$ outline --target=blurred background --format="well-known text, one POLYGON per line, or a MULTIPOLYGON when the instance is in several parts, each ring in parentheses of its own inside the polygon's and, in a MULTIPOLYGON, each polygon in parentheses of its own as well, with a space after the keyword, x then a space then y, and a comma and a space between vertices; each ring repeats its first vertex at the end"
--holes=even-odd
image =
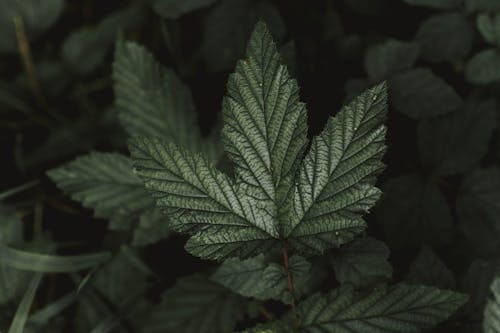
MULTIPOLYGON (((117 254, 126 244, 153 272, 158 282, 149 291, 153 299, 179 277, 210 268, 211 264, 190 256, 183 248, 186 238, 165 232, 136 246, 130 243, 131 227, 115 228, 89 206, 72 200, 46 176, 47 172, 92 151, 128 153, 126 146, 127 135, 120 121, 114 98, 112 67, 117 38, 134 41, 146 47, 162 65, 172 69, 191 91, 202 134, 207 135, 220 124, 220 111, 228 76, 243 53, 248 36, 258 19, 264 19, 277 40, 283 59, 299 83, 302 100, 308 105, 309 137, 319 133, 326 121, 354 96, 378 82, 387 80, 390 88, 390 99, 388 151, 384 160, 388 167, 378 182, 384 190, 384 198, 368 218, 368 234, 386 242, 391 250, 391 262, 395 268, 395 280, 404 279, 417 255, 426 250, 420 272, 429 272, 438 265, 446 266, 446 274, 439 273, 434 284, 472 293, 474 302, 462 317, 459 326, 465 332, 479 331, 480 317, 491 279, 500 266, 500 181, 497 121, 500 72, 500 0, 156 0, 128 1, 0 0, 0 137, 1 166, 0 189, 12 189, 25 184, 27 188, 2 197, 5 212, 15 212, 24 225, 22 242, 38 240, 37 250, 59 244, 57 253, 66 254, 106 250, 117 254)), ((46 304, 75 288, 74 281, 84 277, 53 276, 45 280, 39 303, 46 304)), ((63 316, 47 332, 87 331, 63 316)), ((19 298, 4 296, 1 314, 10 319, 19 298)), ((74 315, 81 310, 71 307, 68 311, 74 315)))

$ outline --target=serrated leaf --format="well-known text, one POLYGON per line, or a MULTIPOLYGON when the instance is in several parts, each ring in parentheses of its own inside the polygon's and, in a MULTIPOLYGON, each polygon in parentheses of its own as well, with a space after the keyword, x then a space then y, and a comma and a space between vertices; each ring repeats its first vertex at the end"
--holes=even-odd
POLYGON ((500 252, 500 242, 497 241, 500 237, 500 221, 498 217, 500 213, 500 171, 497 167, 492 167, 487 169, 480 169, 473 172, 465 177, 460 188, 457 200, 457 212, 459 225, 464 235, 476 252, 482 255, 498 255, 500 252))
POLYGON ((106 17, 95 26, 84 26, 73 32, 67 36, 63 43, 61 51, 61 57, 68 68, 76 74, 85 75, 95 70, 98 66, 102 64, 110 50, 118 34, 121 30, 128 29, 137 25, 140 21, 141 16, 140 7, 136 6, 131 6, 123 10, 117 11, 106 17))
POLYGON ((376 175, 384 168, 381 158, 385 150, 384 142, 386 129, 383 124, 387 110, 387 88, 385 84, 379 84, 356 98, 342 109, 335 117, 330 118, 323 132, 313 140, 310 150, 301 164, 294 195, 290 220, 284 221, 284 233, 291 247, 303 253, 320 253, 331 247, 338 246, 351 240, 366 227, 362 217, 375 203, 380 195, 380 190, 373 186, 376 175))
POLYGON ((366 53, 365 58, 365 68, 370 79, 375 82, 385 79, 391 74, 412 67, 416 60, 419 54, 419 48, 418 44, 411 42, 405 42, 393 39, 389 39, 384 42, 371 47, 366 53))
POLYGON ((236 61, 243 53, 245 49, 245 42, 250 34, 255 24, 259 19, 263 19, 268 25, 273 34, 279 41, 285 34, 285 25, 278 11, 272 4, 263 1, 245 0, 223 0, 209 12, 204 22, 203 29, 203 33, 202 52, 204 56, 207 67, 212 71, 219 71, 231 69, 235 65, 236 61))
POLYGON ((489 300, 485 308, 484 315, 484 320, 483 325, 484 329, 484 333, 500 333, 500 277, 497 277, 493 282, 491 286, 491 290, 493 295, 492 299, 489 300))
POLYGON ((384 195, 376 211, 377 221, 382 225, 387 241, 391 247, 398 249, 405 248, 418 248, 423 243, 439 247, 446 245, 450 240, 453 224, 452 216, 446 198, 437 186, 429 180, 423 179, 421 175, 407 174, 390 179, 384 186, 384 195))
POLYGON ((339 253, 334 255, 332 259, 336 279, 342 284, 351 284, 358 289, 362 289, 382 283, 390 281, 392 277, 393 270, 388 260, 390 252, 386 245, 382 242, 370 237, 367 237, 356 240, 351 243, 341 247, 339 253))
POLYGON ((0 3, 0 52, 14 53, 18 51, 18 44, 14 22, 14 18, 18 17, 23 21, 25 33, 30 40, 34 39, 44 32, 54 24, 60 16, 64 8, 65 3, 64 0, 25 0, 21 1, 17 0, 2 0, 0 3))
POLYGON ((408 4, 416 6, 422 6, 437 9, 449 9, 458 8, 461 6, 462 0, 402 0, 408 4))
POLYGON ((369 294, 358 294, 350 287, 341 287, 324 296, 320 294, 316 294, 299 304, 299 313, 301 320, 300 333, 324 332, 347 333, 362 333, 366 332, 379 333, 397 333, 420 332, 445 320, 468 300, 468 296, 447 290, 441 290, 430 287, 401 284, 393 287, 377 289, 369 294))
POLYGON ((132 242, 132 246, 144 246, 155 243, 160 240, 168 238, 170 236, 171 232, 168 221, 168 216, 161 212, 159 208, 154 207, 147 210, 140 215, 138 224, 134 230, 132 242))
POLYGON ((174 286, 162 294, 162 302, 154 307, 144 322, 141 333, 162 333, 167 332, 190 333, 229 333, 234 329, 236 322, 243 317, 244 311, 244 299, 237 295, 232 293, 227 289, 199 275, 193 275, 179 280, 174 286))
POLYGON ((421 46, 421 52, 424 59, 433 62, 452 62, 462 60, 471 50, 474 34, 474 27, 464 14, 457 12, 448 12, 446 13, 433 15, 422 23, 416 35, 416 39, 421 46))
POLYGON ((479 11, 480 12, 491 11, 491 12, 495 11, 500 10, 500 2, 496 0, 465 0, 465 6, 468 11, 471 12, 479 11))
POLYGON ((409 270, 406 281, 413 284, 420 284, 428 286, 432 286, 444 289, 448 289, 452 290, 456 288, 456 282, 453 273, 447 268, 445 264, 434 252, 429 246, 423 246, 417 256, 411 264, 409 270))
MULTIPOLYGON (((123 155, 112 153, 94 153, 79 157, 73 161, 61 167, 48 171, 48 175, 64 193, 71 196, 73 200, 81 202, 83 206, 94 210, 94 215, 99 218, 110 219, 110 229, 130 229, 134 222, 139 219, 139 216, 148 210, 154 208, 154 202, 144 188, 142 181, 133 173, 131 160, 123 155)), ((164 216, 165 224, 169 218, 164 216)))
POLYGON ((482 102, 471 101, 464 104, 464 108, 455 112, 421 122, 418 127, 418 143, 421 162, 428 170, 432 170, 436 174, 445 176, 459 174, 467 171, 476 166, 488 151, 488 145, 496 125, 496 113, 494 100, 482 102))
POLYGON ((207 7, 216 2, 218 0, 149 0, 151 5, 157 14, 166 19, 177 19, 183 15, 191 12, 201 8, 207 7))
POLYGON ((437 76, 430 70, 426 68, 418 68, 394 74, 389 81, 391 89, 391 99, 392 103, 396 109, 411 118, 416 119, 427 118, 447 113, 456 109, 461 106, 462 100, 453 88, 441 78, 437 76))
POLYGON ((119 40, 116 46, 113 68, 113 74, 114 88, 116 99, 115 103, 118 110, 120 120, 130 136, 154 136, 161 137, 194 151, 198 152, 202 151, 215 161, 219 156, 215 143, 202 137, 197 124, 194 102, 189 88, 183 84, 172 70, 164 67, 155 60, 152 54, 143 47, 133 42, 125 42, 119 40))
POLYGON ((495 49, 486 49, 478 53, 471 58, 466 65, 465 70, 465 76, 468 81, 475 84, 486 84, 495 82, 500 80, 500 52, 495 49))

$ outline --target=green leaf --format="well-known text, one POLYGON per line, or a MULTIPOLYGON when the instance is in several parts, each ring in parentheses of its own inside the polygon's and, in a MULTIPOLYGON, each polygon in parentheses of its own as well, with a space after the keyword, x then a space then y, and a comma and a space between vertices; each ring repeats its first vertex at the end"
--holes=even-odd
POLYGON ((489 143, 496 125, 496 113, 494 100, 482 102, 471 101, 465 104, 463 109, 449 114, 421 122, 418 127, 418 143, 421 162, 428 170, 432 170, 435 174, 447 176, 463 173, 477 165, 487 152, 489 143))
POLYGON ((182 233, 192 234, 185 248, 193 254, 208 259, 223 259, 231 257, 247 258, 266 251, 286 241, 290 249, 309 254, 318 254, 331 247, 343 244, 365 229, 362 217, 373 205, 381 193, 373 185, 376 176, 384 167, 380 160, 385 150, 385 129, 383 123, 387 109, 387 91, 385 83, 378 85, 363 94, 341 110, 337 116, 331 119, 322 134, 316 138, 308 154, 300 167, 300 160, 307 141, 306 111, 304 105, 298 101, 298 88, 296 82, 290 78, 284 66, 279 63, 279 55, 270 35, 262 22, 257 25, 249 43, 245 60, 239 62, 235 73, 230 76, 227 96, 224 101, 224 119, 223 138, 228 155, 235 164, 235 180, 220 172, 205 158, 173 143, 157 138, 136 138, 129 143, 135 170, 156 199, 158 205, 171 214, 172 228, 182 233))
POLYGON ((43 274, 39 273, 35 273, 30 283, 27 288, 25 293, 19 305, 9 329, 7 333, 24 333, 24 327, 26 323, 30 309, 32 305, 35 294, 42 279, 43 274))
POLYGON ((63 296, 33 313, 28 319, 27 324, 31 326, 39 327, 47 323, 51 319, 63 311, 74 303, 77 299, 77 295, 73 292, 63 296))
POLYGON ((216 2, 216 0, 149 0, 151 5, 157 14, 166 19, 177 19, 183 15, 202 8, 207 7, 216 2))
MULTIPOLYGON (((9 197, 13 195, 17 194, 33 187, 39 184, 39 180, 35 180, 30 182, 29 182, 13 188, 6 190, 0 192, 0 201, 4 200, 9 197)), ((2 240, 0 237, 0 242, 2 242, 2 240)))
POLYGON ((242 56, 245 49, 245 42, 259 19, 263 19, 268 25, 274 36, 279 40, 285 36, 285 25, 277 9, 271 4, 267 2, 258 0, 223 0, 209 12, 204 22, 203 31, 202 51, 207 67, 212 71, 217 71, 228 70, 234 67, 237 59, 242 56))
POLYGON ((102 263, 109 259, 109 253, 105 252, 89 254, 69 256, 59 256, 34 253, 18 250, 2 245, 0 245, 0 261, 6 265, 16 269, 34 272, 55 273, 76 271, 93 267, 102 263))
POLYGON ((437 9, 451 9, 458 8, 461 6, 462 0, 402 0, 408 4, 416 6, 422 6, 437 9))
POLYGON ((121 30, 128 29, 135 26, 140 22, 141 16, 140 7, 136 6, 131 6, 123 10, 117 11, 105 18, 95 26, 84 26, 73 32, 64 40, 61 51, 61 57, 68 68, 76 74, 84 75, 94 71, 97 67, 103 63, 113 44, 118 34, 121 30))
POLYGON ((445 264, 434 252, 429 246, 423 246, 415 259, 410 266, 406 281, 413 284, 419 284, 436 287, 444 289, 450 289, 452 290, 456 288, 456 282, 453 273, 447 268, 445 264))
POLYGON ((390 252, 386 245, 382 242, 370 237, 355 240, 351 243, 346 245, 341 248, 338 254, 334 255, 333 260, 333 264, 336 279, 342 284, 351 284, 358 289, 362 289, 377 285, 383 282, 389 282, 392 278, 393 270, 388 260, 390 252))
POLYGON ((419 55, 419 48, 418 44, 411 42, 405 42, 393 39, 389 39, 384 42, 373 46, 366 52, 365 59, 365 68, 371 81, 376 82, 386 78, 391 74, 412 67, 419 55))
POLYGON ((472 57, 466 65, 465 70, 465 76, 468 81, 475 84, 486 84, 495 82, 500 80, 500 52, 495 49, 487 49, 482 51, 481 51, 472 57))
POLYGON ((447 113, 456 109, 461 106, 462 100, 452 87, 442 79, 434 74, 432 71, 426 68, 418 68, 395 74, 390 80, 390 86, 392 91, 391 98, 392 103, 396 109, 411 118, 416 119, 427 118, 447 113))
MULTIPOLYGON (((49 171, 48 175, 64 193, 70 195, 74 201, 81 202, 83 206, 94 210, 94 215, 99 218, 110 219, 110 228, 115 229, 129 229, 141 214, 154 207, 154 202, 144 188, 143 183, 132 171, 132 163, 130 159, 122 155, 114 153, 93 153, 83 156, 61 167, 49 171)), ((164 224, 168 219, 165 215, 164 224)))
POLYGON ((388 243, 392 247, 397 249, 406 248, 418 248, 423 243, 439 247, 446 245, 449 241, 452 233, 453 219, 446 198, 440 190, 434 183, 415 174, 405 174, 389 180, 384 187, 384 195, 376 211, 377 219, 382 226, 388 243))
POLYGON ((139 222, 134 231, 132 243, 133 246, 144 246, 158 242, 160 240, 168 238, 171 234, 171 230, 169 226, 168 217, 157 208, 151 208, 142 213, 139 218, 139 222))
POLYGON ((493 299, 489 300, 486 306, 484 313, 484 320, 483 325, 484 329, 484 333, 500 333, 500 277, 497 277, 493 282, 491 286, 491 290, 493 294, 493 299))
POLYGON ((236 322, 243 317, 245 300, 239 296, 232 293, 227 289, 199 275, 193 275, 179 280, 174 286, 162 294, 162 302, 154 307, 144 322, 141 333, 162 333, 166 332, 189 333, 230 333, 235 327, 236 322))
POLYGON ((492 12, 500 10, 500 2, 496 0, 465 0, 465 6, 468 11, 471 12, 479 11, 480 12, 490 11, 492 12))
POLYGON ((452 62, 459 61, 466 57, 471 50, 474 34, 474 27, 464 14, 457 12, 447 12, 449 13, 437 14, 432 16, 422 23, 416 35, 416 40, 420 43, 422 55, 425 60, 432 62, 452 62))
POLYGON ((346 286, 336 289, 326 296, 317 293, 299 304, 299 313, 301 320, 300 333, 325 332, 339 332, 361 333, 368 332, 375 333, 420 332, 445 320, 468 300, 468 296, 450 291, 421 286, 414 286, 401 284, 390 288, 380 288, 368 294, 358 294, 350 287, 346 286))
POLYGON ((21 1, 15 0, 2 0, 0 3, 0 52, 15 53, 18 51, 18 44, 14 22, 14 18, 18 17, 22 19, 24 26, 25 33, 29 40, 33 40, 51 27, 59 18, 64 8, 65 3, 64 0, 25 0, 21 1))
POLYGON ((494 45, 500 45, 500 16, 499 14, 492 16, 485 14, 480 14, 477 18, 476 24, 479 31, 483 37, 489 44, 494 45))
POLYGON ((493 167, 486 169, 480 169, 473 172, 465 177, 460 188, 457 200, 457 212, 459 225, 464 235, 477 253, 487 256, 492 255, 498 255, 500 252, 500 244, 498 240, 500 236, 500 224, 498 218, 500 211, 500 171, 497 167, 493 167))
POLYGON ((384 167, 381 158, 385 150, 384 142, 386 129, 383 124, 387 110, 387 88, 385 84, 379 84, 356 98, 342 109, 335 117, 330 118, 323 132, 313 140, 311 147, 300 167, 300 171, 297 177, 290 219, 284 222, 284 233, 291 247, 303 253, 318 254, 331 247, 338 246, 351 240, 366 228, 362 216, 373 206, 380 196, 380 190, 373 185, 376 176, 384 167))
POLYGON ((189 88, 181 82, 173 70, 165 68, 155 60, 152 54, 143 47, 133 42, 126 42, 119 40, 116 46, 113 67, 113 76, 116 107, 122 124, 130 136, 154 136, 161 137, 194 151, 198 152, 202 151, 215 162, 220 156, 219 148, 211 139, 203 138, 198 127, 194 102, 189 88))

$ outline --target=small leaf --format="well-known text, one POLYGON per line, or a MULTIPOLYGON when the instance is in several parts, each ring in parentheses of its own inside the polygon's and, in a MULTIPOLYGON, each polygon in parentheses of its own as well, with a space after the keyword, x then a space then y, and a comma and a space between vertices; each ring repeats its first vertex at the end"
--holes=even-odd
POLYGON ((465 5, 466 9, 470 12, 476 12, 474 11, 483 12, 489 11, 492 12, 500 10, 500 2, 497 0, 465 0, 465 5))
POLYGON ((182 278, 171 288, 162 294, 162 302, 154 307, 144 322, 141 333, 162 333, 167 332, 190 333, 230 333, 235 327, 236 322, 244 316, 244 299, 218 284, 198 275, 194 275, 188 277, 182 278))
POLYGON ((285 33, 285 25, 277 9, 271 4, 267 2, 256 0, 223 0, 208 13, 204 23, 203 33, 202 52, 204 56, 207 67, 212 71, 217 71, 228 70, 234 67, 237 59, 242 56, 245 49, 245 42, 250 34, 256 22, 260 19, 264 20, 268 25, 270 30, 278 40, 284 37, 285 33))
POLYGON ((273 321, 273 322, 265 324, 260 324, 253 328, 245 330, 237 333, 288 333, 294 330, 291 327, 284 323, 280 321, 273 321))
POLYGON ((493 298, 489 300, 485 308, 484 315, 484 320, 483 325, 484 329, 484 333, 500 333, 500 277, 497 277, 491 285, 491 289, 493 296, 493 298))
POLYGON ((445 320, 466 302, 468 297, 460 293, 428 287, 401 284, 393 287, 377 289, 369 294, 361 294, 354 292, 352 287, 344 286, 336 289, 327 295, 315 294, 299 304, 299 313, 301 320, 301 327, 300 332, 307 333, 319 332, 332 333, 343 332, 362 333, 366 332, 375 333, 397 333, 420 332, 445 320))
POLYGON ((402 0, 408 4, 416 6, 422 6, 437 9, 451 9, 458 8, 461 6, 462 0, 402 0))
POLYGON ((461 106, 462 100, 452 87, 442 79, 426 68, 419 68, 395 74, 389 81, 392 92, 391 96, 393 105, 397 110, 414 119, 418 119, 427 118, 447 113, 456 109, 461 106))
POLYGON ((421 44, 421 52, 424 59, 433 62, 453 62, 462 60, 470 52, 474 35, 474 28, 465 15, 457 12, 447 12, 449 13, 437 14, 432 16, 422 23, 416 35, 416 40, 421 44))
POLYGON ((434 252, 429 246, 423 246, 415 259, 410 266, 410 267, 406 281, 413 284, 419 284, 452 290, 456 288, 456 282, 453 273, 447 268, 445 264, 434 252))
POLYGON ((485 256, 500 254, 500 242, 498 242, 500 235, 500 221, 497 217, 500 216, 500 168, 492 167, 487 169, 480 169, 473 172, 465 177, 460 188, 457 200, 457 212, 459 225, 464 235, 476 252, 485 256))
POLYGON ((483 102, 472 101, 465 103, 464 108, 455 112, 421 122, 418 127, 418 141, 420 156, 423 165, 436 174, 445 176, 463 173, 476 166, 488 151, 488 145, 496 125, 496 113, 494 100, 483 102))
POLYGON ((373 238, 369 237, 355 240, 351 243, 341 247, 339 253, 333 257, 333 264, 336 279, 342 284, 351 284, 358 289, 362 289, 382 283, 390 281, 392 278, 393 269, 388 261, 389 255, 389 250, 384 243, 373 238))
POLYGON ((402 70, 410 68, 415 62, 419 54, 419 48, 418 44, 411 42, 404 42, 393 39, 389 39, 384 42, 371 47, 366 53, 365 58, 365 68, 370 79, 375 82, 388 78, 389 75, 402 70))
POLYGON ((51 27, 59 18, 64 8, 65 0, 25 0, 21 1, 17 0, 2 0, 0 3, 0 52, 14 53, 18 51, 18 43, 14 23, 14 18, 18 17, 22 19, 25 32, 29 40, 33 40, 51 27))
POLYGON ((486 84, 495 82, 500 80, 500 52, 495 49, 487 49, 482 51, 481 51, 472 57, 467 64, 465 68, 465 76, 468 81, 475 84, 486 84))
POLYGON ((158 242, 160 240, 168 238, 170 236, 171 232, 168 221, 168 217, 158 208, 154 207, 147 210, 141 214, 139 218, 139 222, 134 231, 132 243, 133 246, 144 246, 158 242))
POLYGON ((384 195, 376 211, 377 219, 382 226, 388 243, 396 249, 407 248, 418 248, 423 243, 439 247, 446 245, 449 241, 452 233, 453 219, 446 198, 437 186, 429 180, 423 179, 420 175, 412 174, 407 174, 389 180, 384 187, 384 195))
POLYGON ((477 18, 476 24, 479 31, 484 39, 491 45, 495 45, 500 38, 500 15, 496 15, 493 17, 487 14, 480 14, 477 18))
POLYGON ((150 4, 158 15, 165 19, 177 19, 183 15, 191 12, 201 8, 207 7, 216 2, 218 0, 149 0, 150 4))

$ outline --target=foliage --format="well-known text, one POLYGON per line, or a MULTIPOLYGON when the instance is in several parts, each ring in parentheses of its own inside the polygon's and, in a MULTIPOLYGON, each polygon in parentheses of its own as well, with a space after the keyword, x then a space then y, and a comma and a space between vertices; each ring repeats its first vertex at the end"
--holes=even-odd
POLYGON ((0 332, 201 332, 208 333, 361 332, 500 332, 500 226, 498 221, 500 192, 498 106, 500 71, 500 6, 498 0, 348 0, 315 2, 271 0, 160 0, 130 1, 0 0, 0 111, 5 172, 0 197, 0 332))

